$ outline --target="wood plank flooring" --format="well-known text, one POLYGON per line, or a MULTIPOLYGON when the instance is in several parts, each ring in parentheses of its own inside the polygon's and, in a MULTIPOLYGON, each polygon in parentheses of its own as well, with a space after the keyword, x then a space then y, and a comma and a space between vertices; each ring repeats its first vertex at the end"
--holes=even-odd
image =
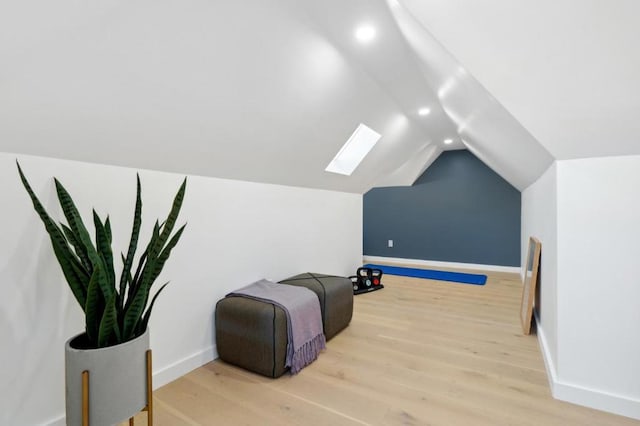
MULTIPOLYGON (((154 395, 156 425, 601 425, 636 425, 640 423, 634 420, 558 401, 551 397, 543 362, 535 335, 522 336, 519 321, 521 286, 518 275, 490 272, 485 287, 384 275, 385 289, 355 297, 354 317, 350 326, 329 342, 326 350, 317 361, 296 376, 286 375, 279 379, 267 379, 216 360, 157 390, 154 395)), ((146 424, 145 413, 136 418, 136 424, 146 424)))

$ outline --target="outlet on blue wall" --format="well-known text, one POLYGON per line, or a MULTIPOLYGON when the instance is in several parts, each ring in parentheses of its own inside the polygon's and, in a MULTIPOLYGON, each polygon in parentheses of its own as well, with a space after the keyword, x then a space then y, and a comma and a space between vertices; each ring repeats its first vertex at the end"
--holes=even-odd
POLYGON ((375 188, 364 195, 363 217, 364 255, 507 266, 520 266, 521 193, 467 150, 444 151, 438 158, 411 187, 397 187, 375 188), (388 241, 393 239, 393 247, 389 247, 388 241))

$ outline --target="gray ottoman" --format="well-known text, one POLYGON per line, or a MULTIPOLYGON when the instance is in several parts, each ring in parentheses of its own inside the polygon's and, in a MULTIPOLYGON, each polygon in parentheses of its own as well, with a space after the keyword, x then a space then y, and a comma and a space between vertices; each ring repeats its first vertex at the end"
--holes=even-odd
POLYGON ((289 368, 285 368, 287 339, 287 325, 285 312, 280 308, 268 303, 241 297, 225 297, 217 303, 215 313, 216 344, 220 359, 229 363, 268 377, 278 378, 289 368))
POLYGON ((303 273, 281 281, 280 283, 289 285, 302 286, 314 291, 318 296, 320 304, 325 336, 327 341, 337 334, 348 325, 351 320, 353 311, 353 286, 350 278, 314 273, 303 273))

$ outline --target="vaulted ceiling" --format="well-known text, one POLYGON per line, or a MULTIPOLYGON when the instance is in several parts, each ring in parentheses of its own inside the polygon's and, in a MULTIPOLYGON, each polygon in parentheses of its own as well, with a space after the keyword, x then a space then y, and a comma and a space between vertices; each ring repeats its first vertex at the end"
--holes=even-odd
POLYGON ((562 0, 558 9, 549 1, 532 3, 499 1, 339 0, 246 0, 238 2, 203 0, 109 0, 101 2, 28 0, 0 3, 0 151, 218 177, 365 193, 371 186, 410 185, 444 149, 467 148, 520 190, 526 188, 556 158, 637 153, 638 116, 638 52, 629 42, 639 32, 631 26, 633 2, 586 2, 562 0), (383 134, 379 142, 350 177, 323 171, 360 122, 383 134), (363 24, 376 30, 373 39, 362 43, 353 34, 363 24), (418 115, 419 108, 430 108, 427 116, 418 115))
POLYGON ((500 0, 400 0, 408 10, 529 132, 557 159, 640 154, 640 50, 637 45, 640 38, 640 2, 633 0, 538 0, 533 2, 500 0))

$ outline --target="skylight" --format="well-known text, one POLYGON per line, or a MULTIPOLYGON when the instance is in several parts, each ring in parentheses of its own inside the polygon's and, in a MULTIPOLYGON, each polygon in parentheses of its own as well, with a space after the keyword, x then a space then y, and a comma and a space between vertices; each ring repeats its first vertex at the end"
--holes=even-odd
POLYGON ((329 172, 350 176, 381 137, 381 135, 365 125, 361 123, 330 163, 325 170, 329 172))

